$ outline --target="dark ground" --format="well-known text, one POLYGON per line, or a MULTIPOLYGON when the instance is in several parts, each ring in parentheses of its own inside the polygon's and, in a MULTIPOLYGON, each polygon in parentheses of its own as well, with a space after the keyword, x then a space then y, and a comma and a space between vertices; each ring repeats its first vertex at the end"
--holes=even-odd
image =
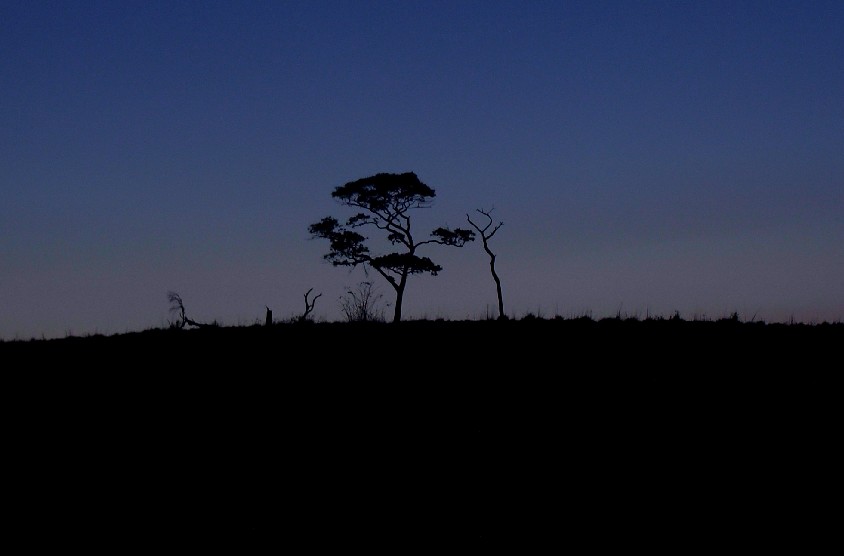
POLYGON ((283 549, 435 547, 439 549, 530 547, 605 549, 618 546, 647 548, 809 546, 838 530, 833 509, 840 503, 841 379, 844 324, 802 325, 720 322, 524 319, 519 321, 407 322, 399 325, 335 323, 185 330, 158 330, 104 337, 0 343, 6 428, 7 530, 20 532, 33 547, 58 541, 67 546, 196 548, 200 546, 283 549))

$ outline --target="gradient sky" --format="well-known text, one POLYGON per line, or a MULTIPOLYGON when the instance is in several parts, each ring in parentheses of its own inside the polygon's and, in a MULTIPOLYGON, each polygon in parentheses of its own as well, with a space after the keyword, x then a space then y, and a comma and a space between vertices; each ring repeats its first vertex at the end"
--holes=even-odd
MULTIPOLYGON (((466 211, 492 207, 505 224, 493 240, 509 315, 610 316, 621 313, 721 317, 736 311, 745 319, 823 321, 844 317, 844 2, 802 1, 408 2, 0 1, 0 339, 133 331, 167 325, 169 289, 180 293, 192 318, 235 325, 263 320, 265 304, 282 320, 303 312, 305 291, 323 292, 314 312, 318 319, 340 320, 339 297, 365 275, 325 263, 326 241, 310 239, 306 227, 325 216, 352 215, 329 197, 334 187, 374 173, 413 171, 438 193, 433 207, 416 215, 416 229, 464 225, 466 211)), ((423 253, 445 267, 439 277, 416 277, 409 282, 404 308, 406 318, 481 318, 496 306, 494 285, 480 243, 459 250, 435 246, 423 253)), ((389 300, 393 290, 375 275, 376 284, 389 300)))

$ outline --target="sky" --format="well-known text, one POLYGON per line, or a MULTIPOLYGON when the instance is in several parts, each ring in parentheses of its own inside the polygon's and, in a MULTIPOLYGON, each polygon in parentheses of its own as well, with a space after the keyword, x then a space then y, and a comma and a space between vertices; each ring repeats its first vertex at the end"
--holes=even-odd
MULTIPOLYGON (((0 339, 119 333, 168 325, 168 290, 180 293, 191 319, 240 326, 263 320, 266 305, 282 320, 304 312, 304 292, 322 293, 312 314, 319 320, 341 320, 340 299, 348 289, 369 278, 388 304, 395 294, 382 278, 324 262, 328 242, 308 236, 308 225, 330 215, 342 220, 355 213, 330 198, 335 186, 381 172, 412 172, 437 191, 433 206, 412 214, 414 230, 466 226, 466 213, 489 208, 504 225, 491 241, 509 316, 651 316, 718 318, 737 312, 743 320, 822 322, 844 320, 844 3, 838 1, 383 1, 0 1, 0 339)), ((476 242, 461 249, 430 245, 422 253, 444 267, 439 276, 414 276, 405 291, 405 318, 479 319, 496 312, 495 288, 482 247, 476 242)), ((381 238, 371 230, 372 250, 381 250, 381 238)))

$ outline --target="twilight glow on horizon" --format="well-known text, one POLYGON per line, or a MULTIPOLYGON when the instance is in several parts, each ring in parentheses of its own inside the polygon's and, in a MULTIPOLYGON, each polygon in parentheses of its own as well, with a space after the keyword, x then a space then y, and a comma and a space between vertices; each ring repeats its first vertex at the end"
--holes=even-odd
MULTIPOLYGON (((282 320, 303 313, 305 292, 322 293, 312 315, 319 320, 341 320, 340 296, 367 277, 361 269, 335 268, 322 259, 329 245, 308 235, 308 226, 328 215, 344 220, 354 213, 330 198, 335 186, 381 172, 414 172, 437 193, 432 207, 412 213, 414 229, 424 233, 439 226, 466 227, 466 213, 492 208, 503 225, 491 242, 509 316, 670 316, 718 318, 737 312, 743 320, 822 322, 844 319, 844 3, 837 1, 533 1, 314 1, 261 2, 173 1, 0 1, 0 339, 125 332, 166 325, 171 315, 166 292, 179 292, 192 319, 232 325, 262 322, 266 305, 282 320)), ((444 268, 438 276, 411 276, 404 298, 404 318, 480 319, 496 310, 495 288, 480 241, 458 249, 430 245, 422 252, 444 268)), ((379 276, 368 275, 388 303, 394 292, 379 276)))

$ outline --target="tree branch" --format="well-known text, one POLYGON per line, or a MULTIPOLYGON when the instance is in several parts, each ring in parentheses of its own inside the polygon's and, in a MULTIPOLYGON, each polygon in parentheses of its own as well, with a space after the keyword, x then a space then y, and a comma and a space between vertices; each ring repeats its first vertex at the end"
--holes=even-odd
POLYGON ((490 213, 495 209, 493 208, 488 211, 480 209, 476 209, 477 212, 487 217, 488 223, 481 229, 476 223, 472 221, 467 212, 466 215, 467 221, 487 240, 493 237, 498 230, 504 224, 503 221, 498 223, 487 236, 486 231, 492 226, 493 220, 490 213))

